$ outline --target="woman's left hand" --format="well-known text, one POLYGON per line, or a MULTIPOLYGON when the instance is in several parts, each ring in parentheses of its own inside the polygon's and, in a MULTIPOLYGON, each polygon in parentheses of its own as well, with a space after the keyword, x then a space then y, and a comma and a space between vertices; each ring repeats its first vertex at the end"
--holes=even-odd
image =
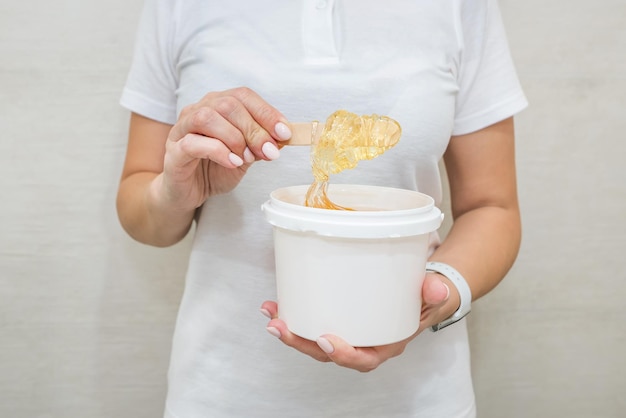
POLYGON ((396 343, 373 347, 352 347, 338 336, 328 334, 320 336, 316 341, 307 340, 294 334, 289 331, 285 322, 278 318, 278 305, 274 302, 268 301, 264 302, 260 311, 271 319, 267 326, 268 332, 278 338, 285 344, 322 362, 333 362, 340 366, 366 372, 372 371, 388 359, 402 354, 409 342, 424 330, 452 315, 459 306, 459 296, 454 286, 449 283, 448 279, 438 274, 428 273, 425 278, 422 288, 422 298, 423 302, 419 328, 415 334, 404 340, 396 343))

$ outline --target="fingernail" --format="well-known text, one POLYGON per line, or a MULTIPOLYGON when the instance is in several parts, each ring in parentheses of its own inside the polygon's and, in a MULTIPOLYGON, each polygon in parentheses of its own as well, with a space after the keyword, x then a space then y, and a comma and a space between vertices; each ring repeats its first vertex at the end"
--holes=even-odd
POLYGON ((262 150, 264 154, 268 159, 273 160, 277 159, 280 155, 280 151, 278 149, 274 144, 270 142, 266 142, 262 147, 262 150))
POLYGON ((280 332, 277 328, 273 327, 267 327, 266 330, 273 336, 277 338, 279 338, 281 337, 281 333, 280 332))
POLYGON ((319 337, 316 341, 319 347, 327 354, 331 354, 334 352, 334 348, 330 341, 323 337, 319 337))
POLYGON ((247 147, 246 147, 243 153, 243 157, 245 162, 247 163, 251 163, 255 161, 255 157, 251 150, 247 147))
POLYGON ((244 163, 242 159, 237 155, 231 152, 228 157, 231 163, 237 167, 241 166, 244 163))
POLYGON ((442 283, 446 288, 447 292, 446 296, 444 300, 448 301, 450 294, 450 289, 446 283, 442 283))
POLYGON ((291 138, 292 134, 290 129, 285 123, 281 122, 280 122, 275 125, 275 132, 279 140, 288 140, 291 138))
POLYGON ((272 319, 270 312, 267 309, 261 308, 260 311, 263 315, 270 319, 272 319))

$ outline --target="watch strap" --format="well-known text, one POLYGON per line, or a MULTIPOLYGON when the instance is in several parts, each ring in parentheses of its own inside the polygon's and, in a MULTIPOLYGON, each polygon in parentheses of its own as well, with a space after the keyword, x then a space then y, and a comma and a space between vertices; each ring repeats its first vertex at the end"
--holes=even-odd
POLYGON ((457 289, 460 297, 460 307, 449 318, 431 327, 431 331, 438 331, 460 320, 470 312, 472 299, 471 290, 467 282, 461 274, 454 268, 447 264, 439 262, 427 262, 426 267, 426 272, 435 272, 443 275, 448 278, 457 289))

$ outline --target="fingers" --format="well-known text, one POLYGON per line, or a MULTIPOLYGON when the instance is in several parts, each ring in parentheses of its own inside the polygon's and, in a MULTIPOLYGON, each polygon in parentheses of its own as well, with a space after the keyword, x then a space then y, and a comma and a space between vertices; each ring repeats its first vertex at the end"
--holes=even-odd
POLYGON ((271 319, 266 328, 269 334, 277 338, 285 344, 321 362, 333 362, 340 366, 364 372, 372 371, 385 361, 402 353, 412 337, 398 343, 375 347, 353 347, 339 337, 332 335, 324 335, 313 341, 302 338, 290 332, 285 322, 278 318, 277 303, 268 301, 262 304, 261 313, 271 319))
POLYGON ((252 162, 250 156, 246 154, 246 142, 242 132, 238 129, 213 108, 207 107, 201 107, 181 117, 171 130, 168 138, 170 142, 178 143, 180 153, 178 162, 182 165, 187 160, 198 158, 208 158, 226 167, 240 166, 244 162, 252 162))
POLYGON ((338 337, 331 335, 325 335, 318 338, 316 342, 319 348, 335 363, 340 366, 354 369, 363 372, 368 372, 374 370, 384 361, 389 357, 382 355, 381 351, 374 347, 360 348, 354 348, 338 337))
MULTIPOLYGON (((209 159, 225 167, 230 168, 238 167, 244 164, 244 159, 233 152, 221 141, 217 139, 197 134, 188 134, 168 148, 169 154, 168 153, 166 164, 171 160, 178 167, 182 167, 199 159, 209 159)), ((244 150, 242 157, 246 151, 244 150)))
POLYGON ((271 319, 266 328, 269 334, 279 339, 285 344, 303 353, 308 355, 317 360, 323 362, 330 362, 329 358, 319 346, 313 341, 307 340, 296 335, 290 332, 284 321, 278 319, 278 307, 276 303, 271 301, 266 301, 261 306, 260 310, 263 315, 271 319))
POLYGON ((316 341, 318 345, 334 363, 340 366, 357 370, 361 372, 369 372, 377 368, 386 361, 403 353, 407 345, 418 333, 402 341, 391 344, 373 347, 353 347, 339 337, 332 335, 326 335, 319 337, 316 341))
POLYGON ((278 311, 277 302, 267 301, 262 304, 262 305, 260 310, 263 315, 270 319, 277 318, 278 316, 278 311))
POLYGON ((316 342, 302 338, 290 332, 283 320, 275 318, 269 322, 266 329, 271 335, 281 340, 285 344, 321 362, 327 362, 331 361, 324 351, 318 346, 316 342))
POLYGON ((241 161, 250 163, 256 159, 273 160, 279 157, 280 153, 276 142, 288 139, 292 136, 284 116, 249 88, 239 88, 222 92, 208 94, 198 103, 184 109, 177 124, 172 128, 169 139, 176 142, 181 140, 189 134, 199 135, 222 142, 225 148, 218 153, 210 154, 222 159, 217 163, 226 162, 226 166, 238 165, 241 161), (234 156, 226 153, 227 148, 234 156))
POLYGON ((268 104, 257 94, 252 90, 244 87, 225 92, 230 93, 244 104, 245 107, 259 125, 273 138, 278 141, 284 141, 291 139, 291 131, 288 125, 287 120, 280 112, 268 104))

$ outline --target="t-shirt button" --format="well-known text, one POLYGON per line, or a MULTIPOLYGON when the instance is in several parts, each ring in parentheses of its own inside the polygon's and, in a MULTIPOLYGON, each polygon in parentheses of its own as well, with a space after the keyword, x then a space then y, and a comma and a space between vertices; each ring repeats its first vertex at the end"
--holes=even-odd
POLYGON ((327 7, 327 1, 323 0, 321 0, 317 2, 316 7, 318 9, 323 9, 327 7))

